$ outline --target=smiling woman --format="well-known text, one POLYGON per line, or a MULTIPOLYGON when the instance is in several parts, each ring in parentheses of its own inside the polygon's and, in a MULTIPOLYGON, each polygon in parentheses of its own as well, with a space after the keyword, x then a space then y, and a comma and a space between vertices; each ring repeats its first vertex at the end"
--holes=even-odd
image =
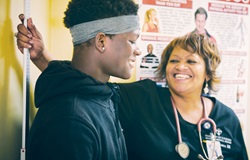
MULTIPOLYGON (((201 35, 194 34, 190 34, 173 40, 164 50, 162 54, 161 61, 161 62, 156 72, 157 72, 158 76, 164 78, 168 77, 167 76, 166 72, 167 64, 170 67, 169 65, 173 64, 177 67, 183 67, 183 69, 187 69, 192 66, 201 65, 204 70, 203 73, 207 75, 202 79, 202 84, 206 81, 205 86, 207 82, 208 83, 208 87, 213 90, 216 91, 216 85, 220 83, 220 78, 217 74, 216 70, 221 61, 218 49, 217 48, 216 44, 212 43, 208 38, 201 35), (183 53, 183 54, 179 54, 179 52, 183 53), (183 56, 184 53, 185 56, 183 56)), ((168 72, 169 75, 172 72, 168 72)), ((192 72, 193 74, 196 72, 192 72)))
POLYGON ((191 34, 183 37, 178 37, 171 41, 163 51, 160 64, 156 72, 158 76, 166 80, 169 89, 160 89, 147 81, 137 82, 136 84, 124 85, 120 85, 121 88, 122 102, 120 109, 121 121, 125 131, 127 130, 127 135, 137 136, 129 128, 141 128, 138 135, 144 135, 140 142, 147 143, 143 146, 155 146, 154 150, 146 147, 140 150, 150 150, 152 154, 147 154, 143 156, 136 154, 137 147, 133 147, 133 141, 137 139, 131 136, 126 136, 127 144, 127 148, 129 148, 129 154, 139 155, 140 159, 144 159, 153 155, 152 152, 157 152, 165 147, 164 153, 174 159, 180 159, 180 157, 193 160, 205 157, 206 159, 211 158, 219 158, 223 157, 227 158, 248 160, 247 153, 239 120, 233 110, 216 99, 205 94, 209 89, 215 91, 220 81, 216 71, 221 61, 217 46, 209 38, 202 35, 195 34, 191 34), (138 124, 128 124, 129 119, 133 119, 133 115, 127 113, 130 109, 138 111, 140 115, 135 118, 141 122, 138 124), (143 101, 143 95, 132 98, 136 95, 140 95, 140 89, 145 96, 148 89, 152 90, 148 94, 152 95, 150 99, 143 101), (147 139, 155 139, 149 135, 152 134, 165 137, 160 141, 152 142, 147 139), (226 138, 230 140, 230 143, 219 141, 226 138), (168 130, 163 131, 159 128, 168 128, 168 130), (161 119, 160 121, 156 120, 154 115, 161 119), (181 132, 181 128, 189 132, 181 132), (125 101, 134 102, 136 103, 130 104, 125 101), (224 146, 230 146, 230 149, 225 148, 224 146), (132 93, 129 97, 126 93, 132 93), (220 135, 216 132, 220 129, 220 135), (172 153, 174 149, 178 153, 172 153), (176 110, 175 117, 173 111, 176 110), (149 127, 153 125, 159 127, 149 127), (202 143, 205 139, 206 144, 202 143), (143 87, 141 86, 147 86, 147 89, 143 87), (238 130, 235 132, 235 127, 238 130))
POLYGON ((189 94, 197 91, 199 95, 204 81, 204 80, 208 82, 209 78, 206 74, 205 69, 205 62, 203 58, 196 53, 191 53, 179 47, 175 47, 170 56, 168 64, 166 68, 166 80, 170 88, 173 88, 174 91, 179 93, 180 95, 184 90, 186 94, 189 94))

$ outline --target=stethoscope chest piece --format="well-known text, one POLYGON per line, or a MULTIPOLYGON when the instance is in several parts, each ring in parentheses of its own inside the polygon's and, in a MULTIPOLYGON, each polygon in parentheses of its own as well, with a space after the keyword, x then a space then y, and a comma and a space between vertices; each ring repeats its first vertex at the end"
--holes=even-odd
POLYGON ((189 155, 189 151, 190 153, 188 145, 184 142, 180 142, 182 143, 177 144, 175 148, 176 152, 184 159, 188 157, 189 155))

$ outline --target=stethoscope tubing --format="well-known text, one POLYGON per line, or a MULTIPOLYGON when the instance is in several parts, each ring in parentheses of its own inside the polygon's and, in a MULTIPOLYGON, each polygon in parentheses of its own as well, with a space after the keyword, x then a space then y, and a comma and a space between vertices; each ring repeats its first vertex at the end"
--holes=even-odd
POLYGON ((178 115, 177 110, 174 104, 172 97, 171 96, 171 101, 173 106, 174 112, 176 123, 178 138, 178 142, 181 143, 182 143, 182 138, 180 129, 180 125, 178 115))
MULTIPOLYGON (((204 122, 210 122, 212 126, 214 138, 213 136, 213 147, 212 151, 214 152, 215 151, 216 131, 216 124, 212 119, 208 117, 206 110, 206 103, 205 105, 204 100, 202 96, 201 99, 203 107, 203 118, 199 120, 198 125, 197 123, 197 128, 199 135, 200 143, 204 154, 207 159, 209 159, 204 149, 202 142, 201 131, 201 127, 204 122)), ((172 97, 170 97, 171 99, 172 104, 174 112, 174 114, 176 122, 177 132, 178 136, 178 140, 179 144, 183 143, 182 140, 182 138, 181 133, 179 120, 177 110, 176 108, 172 97)))

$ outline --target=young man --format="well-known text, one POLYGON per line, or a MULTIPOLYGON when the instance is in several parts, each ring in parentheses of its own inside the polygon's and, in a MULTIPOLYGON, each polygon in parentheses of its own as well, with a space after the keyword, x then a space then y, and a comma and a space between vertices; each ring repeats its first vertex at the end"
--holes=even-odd
MULTIPOLYGON (((126 79, 130 77, 135 64, 135 59, 140 53, 135 43, 139 36, 139 20, 137 14, 138 7, 132 0, 112 0, 108 1, 98 0, 71 0, 65 13, 64 23, 67 28, 69 28, 73 39, 74 48, 73 57, 71 62, 65 62, 53 61, 48 65, 44 65, 35 59, 33 59, 40 69, 45 69, 38 79, 35 88, 35 103, 38 111, 31 128, 28 139, 27 154, 27 159, 32 160, 70 160, 127 160, 127 154, 124 138, 118 117, 117 104, 119 100, 115 85, 107 83, 110 77, 113 76, 126 79)), ((34 28, 31 19, 28 19, 28 27, 32 33, 34 28)), ((23 43, 20 39, 25 36, 18 33, 17 38, 18 44, 23 43)), ((33 41, 39 40, 39 35, 33 34, 33 41)), ((31 49, 30 52, 32 57, 35 51, 31 49)), ((24 26, 19 25, 19 28, 24 26)))

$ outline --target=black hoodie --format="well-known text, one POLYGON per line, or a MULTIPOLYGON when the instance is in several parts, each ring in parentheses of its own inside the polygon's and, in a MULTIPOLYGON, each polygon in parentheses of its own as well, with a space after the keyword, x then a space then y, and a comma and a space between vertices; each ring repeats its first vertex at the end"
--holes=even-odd
POLYGON ((126 160, 127 156, 124 138, 121 129, 117 114, 116 105, 119 98, 114 85, 101 83, 89 76, 77 70, 70 67, 70 62, 66 62, 52 61, 44 72, 40 76, 37 81, 35 91, 35 103, 37 108, 39 108, 31 128, 28 139, 27 156, 28 160, 65 160, 126 160))

